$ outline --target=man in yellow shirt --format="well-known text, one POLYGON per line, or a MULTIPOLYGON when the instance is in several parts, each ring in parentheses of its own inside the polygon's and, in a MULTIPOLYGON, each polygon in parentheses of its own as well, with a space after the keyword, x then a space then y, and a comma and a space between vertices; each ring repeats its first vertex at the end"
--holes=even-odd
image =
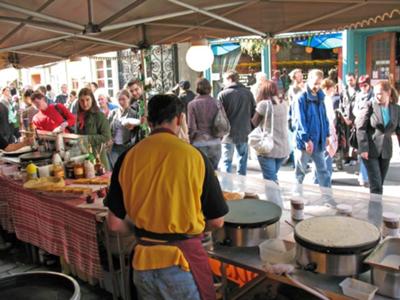
POLYGON ((141 299, 215 299, 215 291, 213 287, 212 276, 206 253, 201 244, 202 234, 206 227, 223 227, 223 217, 228 211, 222 192, 210 161, 202 152, 177 137, 182 120, 185 105, 174 95, 157 95, 150 100, 148 121, 153 130, 151 135, 120 156, 114 168, 109 192, 106 201, 109 208, 108 222, 111 230, 125 230, 127 225, 123 221, 126 215, 133 221, 138 244, 135 249, 133 263, 135 284, 141 299))

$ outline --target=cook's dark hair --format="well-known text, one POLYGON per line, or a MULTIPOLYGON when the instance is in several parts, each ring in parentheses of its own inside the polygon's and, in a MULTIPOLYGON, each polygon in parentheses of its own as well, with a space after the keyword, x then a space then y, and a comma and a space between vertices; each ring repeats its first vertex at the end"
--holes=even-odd
POLYGON ((46 90, 49 91, 51 91, 52 88, 50 84, 47 84, 46 86, 46 90))
POLYGON ((152 97, 148 104, 148 120, 151 125, 155 126, 163 124, 165 122, 171 122, 174 118, 179 116, 184 110, 184 104, 176 95, 172 94, 160 94, 152 97))
POLYGON ((202 78, 197 81, 197 86, 196 90, 198 94, 203 95, 209 95, 211 92, 211 85, 209 81, 205 78, 202 78))
MULTIPOLYGON (((81 97, 86 96, 90 96, 92 100, 92 105, 89 111, 90 112, 94 113, 99 111, 99 106, 98 108, 97 103, 93 94, 93 93, 90 88, 82 88, 79 92, 78 97, 78 101, 79 101, 81 97)), ((79 102, 78 105, 78 112, 80 112, 82 111, 79 102)))

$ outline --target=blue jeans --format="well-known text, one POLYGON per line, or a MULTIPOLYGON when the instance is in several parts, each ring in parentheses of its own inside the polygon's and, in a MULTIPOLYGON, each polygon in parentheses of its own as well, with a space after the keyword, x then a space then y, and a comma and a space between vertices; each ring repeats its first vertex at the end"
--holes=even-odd
POLYGON ((120 155, 128 149, 129 149, 130 146, 128 144, 128 146, 113 144, 112 147, 111 151, 109 154, 109 159, 112 167, 114 167, 114 166, 120 155))
POLYGON ((304 150, 295 149, 295 172, 297 183, 302 184, 305 176, 308 162, 312 159, 315 165, 318 182, 320 186, 325 187, 330 187, 331 185, 330 179, 325 160, 325 151, 315 151, 311 154, 309 154, 304 150))
POLYGON ((224 172, 231 173, 232 171, 232 163, 234 151, 235 147, 238 154, 239 158, 237 170, 238 175, 246 175, 247 171, 248 148, 248 144, 247 143, 235 144, 229 144, 225 143, 223 144, 222 145, 222 158, 223 164, 222 171, 224 172))
POLYGON ((369 181, 368 172, 364 162, 359 155, 359 176, 358 178, 359 182, 365 183, 369 183, 369 181))
POLYGON ((178 266, 173 266, 167 268, 142 271, 134 270, 133 280, 141 300, 170 300, 187 299, 200 300, 200 296, 191 272, 187 272, 183 270, 178 266))
MULTIPOLYGON (((332 182, 333 166, 333 159, 326 150, 325 152, 325 160, 327 171, 328 171, 329 181, 332 182)), ((317 178, 316 169, 314 171, 314 183, 317 184, 319 183, 317 178)))
POLYGON ((279 170, 284 159, 285 158, 271 158, 263 156, 257 156, 261 169, 263 176, 264 179, 269 180, 276 182, 278 181, 277 174, 279 170))
POLYGON ((221 157, 221 145, 219 144, 215 145, 201 146, 197 146, 197 148, 205 154, 213 165, 214 170, 216 170, 218 169, 218 165, 221 157))

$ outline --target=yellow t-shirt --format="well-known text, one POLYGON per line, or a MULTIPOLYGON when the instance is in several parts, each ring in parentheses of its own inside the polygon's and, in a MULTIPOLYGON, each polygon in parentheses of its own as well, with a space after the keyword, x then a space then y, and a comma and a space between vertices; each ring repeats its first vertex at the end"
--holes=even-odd
MULTIPOLYGON (((138 228, 155 233, 163 234, 178 233, 194 235, 201 234, 205 227, 205 214, 208 219, 222 216, 228 211, 213 170, 209 170, 211 165, 200 151, 169 132, 161 131, 148 137, 126 152, 114 169, 109 193, 107 197, 108 205, 116 216, 123 218, 126 213, 138 228), (210 193, 214 193, 213 198, 210 193)), ((174 265, 178 265, 189 271, 189 265, 182 253, 176 246, 162 245, 151 246, 137 245, 132 266, 137 270, 144 270, 164 268, 174 265)))

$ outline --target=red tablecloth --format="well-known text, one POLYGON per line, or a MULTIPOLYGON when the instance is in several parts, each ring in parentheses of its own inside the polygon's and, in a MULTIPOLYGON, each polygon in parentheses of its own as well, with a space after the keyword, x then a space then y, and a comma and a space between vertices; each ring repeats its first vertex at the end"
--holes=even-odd
POLYGON ((102 271, 99 254, 97 236, 95 212, 77 207, 85 200, 78 199, 50 197, 38 193, 23 189, 22 184, 5 177, 0 177, 0 223, 4 229, 15 232, 18 239, 39 247, 54 255, 63 256, 68 263, 73 265, 89 276, 100 279, 102 278, 102 271))

